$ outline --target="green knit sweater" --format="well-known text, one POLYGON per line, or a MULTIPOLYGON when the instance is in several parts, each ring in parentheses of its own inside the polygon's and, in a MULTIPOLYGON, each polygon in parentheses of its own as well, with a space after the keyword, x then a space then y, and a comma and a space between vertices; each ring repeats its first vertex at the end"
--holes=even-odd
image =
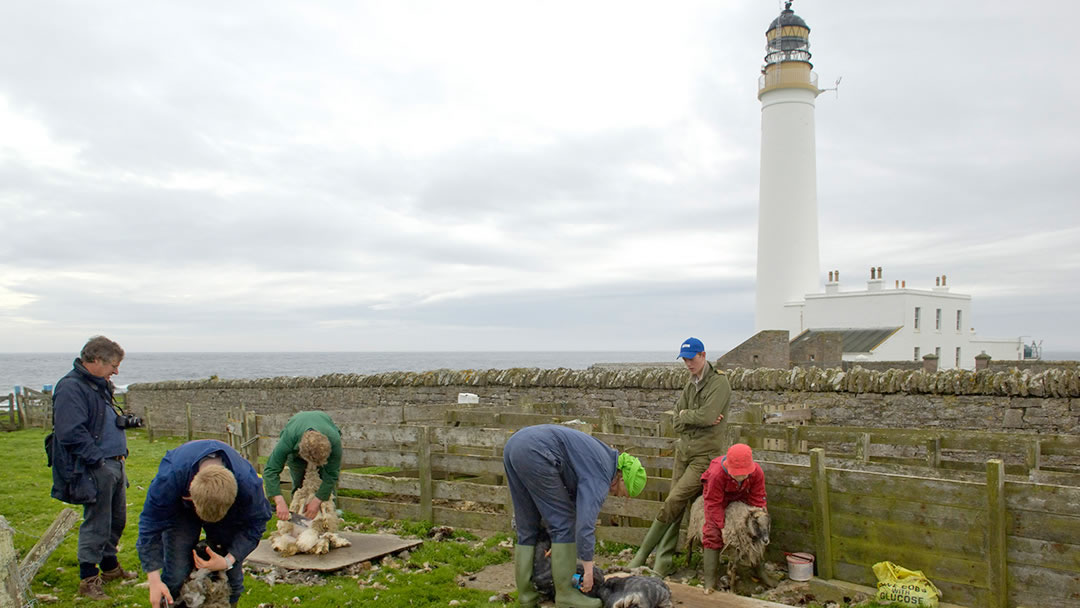
POLYGON ((331 447, 331 452, 327 463, 318 470, 322 482, 315 496, 323 501, 329 499, 338 481, 341 466, 342 450, 340 431, 327 413, 316 411, 306 411, 295 414, 287 423, 280 435, 279 440, 269 457, 263 473, 266 496, 271 499, 281 494, 280 483, 280 475, 285 464, 289 465, 294 481, 301 480, 307 464, 298 454, 298 448, 302 435, 308 430, 314 430, 328 437, 331 447), (300 475, 295 475, 298 470, 300 475))

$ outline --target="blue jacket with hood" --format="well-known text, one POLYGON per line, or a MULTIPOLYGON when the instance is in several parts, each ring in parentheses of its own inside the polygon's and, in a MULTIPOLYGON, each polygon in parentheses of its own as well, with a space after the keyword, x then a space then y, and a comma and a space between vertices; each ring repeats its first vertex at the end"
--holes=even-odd
POLYGON ((208 537, 224 545, 239 564, 257 546, 272 514, 270 504, 264 495, 262 482, 252 465, 235 450, 223 442, 215 440, 194 440, 167 452, 149 488, 139 520, 139 531, 136 547, 144 571, 150 572, 164 568, 164 548, 163 535, 171 526, 174 519, 180 516, 197 517, 193 504, 184 498, 189 496, 189 486, 203 459, 216 453, 220 455, 224 466, 234 474, 237 484, 236 499, 220 522, 203 522, 208 537))
POLYGON ((108 411, 113 400, 113 386, 107 379, 91 375, 83 365, 81 360, 76 358, 72 370, 57 382, 53 398, 54 433, 46 439, 46 448, 51 462, 53 478, 52 497, 73 504, 89 504, 97 501, 97 486, 88 470, 100 466, 103 460, 103 454, 99 443, 103 433, 108 411))

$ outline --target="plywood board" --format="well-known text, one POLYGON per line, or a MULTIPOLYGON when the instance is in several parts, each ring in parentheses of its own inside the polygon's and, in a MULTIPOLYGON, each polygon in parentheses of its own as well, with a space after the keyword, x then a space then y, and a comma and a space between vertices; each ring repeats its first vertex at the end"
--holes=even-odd
POLYGON ((340 534, 352 542, 352 546, 333 549, 328 553, 320 555, 299 554, 284 558, 272 548, 270 539, 262 540, 254 551, 245 560, 250 563, 296 570, 334 571, 353 564, 359 563, 419 546, 423 541, 419 539, 403 539, 395 535, 379 534, 363 534, 344 532, 340 534))

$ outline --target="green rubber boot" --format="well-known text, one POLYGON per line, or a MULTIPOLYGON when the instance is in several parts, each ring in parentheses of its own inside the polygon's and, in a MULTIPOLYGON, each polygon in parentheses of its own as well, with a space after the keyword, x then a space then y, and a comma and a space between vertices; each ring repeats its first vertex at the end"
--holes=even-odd
POLYGON ((515 577, 518 594, 518 604, 524 608, 535 608, 539 602, 539 594, 531 580, 533 572, 535 550, 534 546, 516 544, 515 549, 515 577))
POLYGON ((573 577, 576 573, 577 561, 577 549, 575 543, 553 543, 551 547, 551 557, 552 575, 555 588, 555 600, 556 608, 601 608, 603 602, 598 598, 589 597, 573 587, 573 577))
POLYGON ((714 549, 704 548, 703 552, 704 564, 704 581, 705 593, 709 594, 717 589, 718 575, 720 559, 720 550, 714 549))
POLYGON ((680 533, 679 520, 675 520, 665 532, 656 547, 656 555, 653 569, 662 577, 666 577, 672 573, 674 569, 672 563, 680 533))
POLYGON ((639 549, 634 558, 629 562, 628 567, 634 568, 644 566, 648 557, 663 537, 668 528, 673 525, 670 523, 665 523, 658 520, 654 520, 639 549))

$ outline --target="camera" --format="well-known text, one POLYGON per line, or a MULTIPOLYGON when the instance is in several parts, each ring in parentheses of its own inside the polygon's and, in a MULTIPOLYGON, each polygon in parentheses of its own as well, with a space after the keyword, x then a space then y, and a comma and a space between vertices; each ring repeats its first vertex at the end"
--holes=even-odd
POLYGON ((135 428, 142 427, 145 421, 140 417, 134 414, 125 414, 117 414, 116 421, 116 426, 121 429, 135 428))
POLYGON ((209 548, 219 555, 224 556, 228 553, 227 549, 220 543, 211 543, 204 539, 199 541, 195 548, 195 552, 201 559, 206 560, 210 559, 209 552, 206 550, 209 548))

